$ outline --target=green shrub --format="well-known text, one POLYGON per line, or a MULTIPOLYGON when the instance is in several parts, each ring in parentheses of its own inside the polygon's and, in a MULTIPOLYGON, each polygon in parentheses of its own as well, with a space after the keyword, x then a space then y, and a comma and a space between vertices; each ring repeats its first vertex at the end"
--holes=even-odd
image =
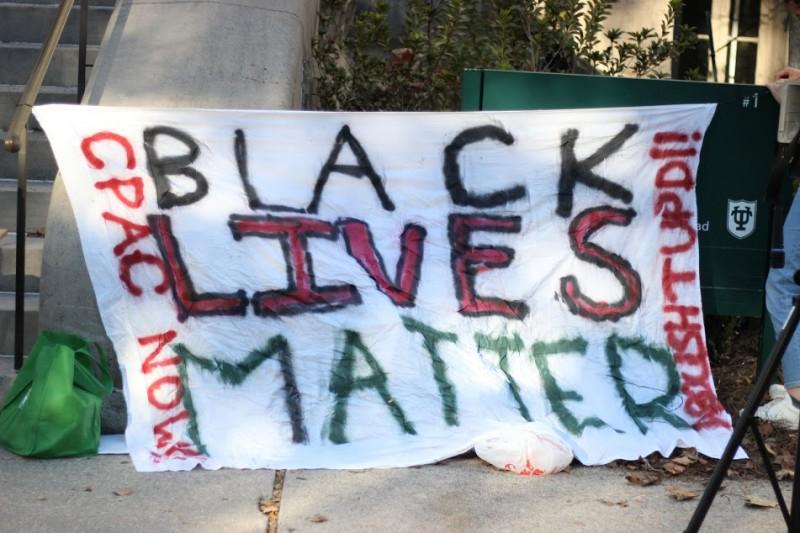
POLYGON ((672 38, 676 19, 679 15, 680 0, 669 0, 668 10, 659 28, 645 28, 630 32, 603 28, 614 0, 408 0, 404 29, 399 36, 391 36, 388 22, 389 5, 384 1, 376 1, 373 9, 356 12, 353 0, 321 0, 320 34, 314 45, 315 83, 314 100, 316 108, 336 110, 457 110, 460 103, 460 78, 464 68, 484 68, 617 75, 628 74, 639 77, 663 77, 659 65, 695 43, 696 37, 690 27, 680 27, 677 41, 672 38))

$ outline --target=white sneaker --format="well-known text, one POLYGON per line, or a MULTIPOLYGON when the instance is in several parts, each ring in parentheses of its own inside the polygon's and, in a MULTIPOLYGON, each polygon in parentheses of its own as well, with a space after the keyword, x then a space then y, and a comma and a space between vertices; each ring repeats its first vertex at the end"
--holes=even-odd
POLYGON ((783 384, 774 384, 769 387, 769 393, 770 398, 774 400, 783 398, 787 396, 787 391, 783 384))
MULTIPOLYGON (((791 398, 786 394, 783 396, 775 399, 759 407, 756 411, 755 416, 765 421, 771 422, 777 426, 790 431, 796 431, 800 422, 800 410, 792 404, 791 398)), ((769 393, 772 394, 772 389, 769 393)))

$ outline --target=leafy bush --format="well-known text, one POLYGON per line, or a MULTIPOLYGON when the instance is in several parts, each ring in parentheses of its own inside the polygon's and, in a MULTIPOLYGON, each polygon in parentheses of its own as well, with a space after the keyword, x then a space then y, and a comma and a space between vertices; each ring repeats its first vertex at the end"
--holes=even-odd
POLYGON ((697 38, 691 28, 683 26, 676 32, 677 40, 671 39, 681 4, 680 0, 671 0, 660 27, 627 32, 614 28, 605 30, 604 25, 615 0, 408 0, 404 28, 399 36, 391 36, 388 22, 389 4, 382 0, 376 1, 373 8, 356 13, 353 0, 321 0, 320 34, 314 45, 315 81, 315 106, 322 109, 345 110, 455 110, 459 108, 461 74, 466 67, 615 75, 628 74, 639 77, 663 77, 659 65, 692 45, 697 38))

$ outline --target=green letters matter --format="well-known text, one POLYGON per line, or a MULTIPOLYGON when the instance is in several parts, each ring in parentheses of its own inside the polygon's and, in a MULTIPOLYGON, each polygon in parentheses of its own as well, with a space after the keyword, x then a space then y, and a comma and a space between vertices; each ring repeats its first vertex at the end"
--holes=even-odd
POLYGON ((331 377, 330 391, 335 394, 335 404, 333 416, 330 423, 329 439, 336 444, 348 443, 345 430, 347 419, 347 404, 352 392, 368 389, 375 389, 395 420, 405 433, 416 435, 416 431, 413 425, 407 419, 401 407, 391 395, 386 385, 387 379, 386 373, 366 346, 357 332, 350 330, 345 330, 345 346, 341 357, 335 366, 331 377), (360 353, 372 371, 372 375, 357 378, 354 376, 356 357, 356 353, 360 353))
POLYGON ((586 427, 600 427, 608 425, 598 417, 588 417, 580 422, 566 406, 565 402, 569 400, 582 402, 583 398, 577 391, 562 389, 557 383, 550 370, 548 358, 554 355, 574 353, 584 356, 588 344, 582 337, 574 339, 562 339, 551 343, 537 342, 532 345, 531 353, 540 374, 547 398, 551 404, 553 411, 567 430, 574 435, 580 436, 586 427))

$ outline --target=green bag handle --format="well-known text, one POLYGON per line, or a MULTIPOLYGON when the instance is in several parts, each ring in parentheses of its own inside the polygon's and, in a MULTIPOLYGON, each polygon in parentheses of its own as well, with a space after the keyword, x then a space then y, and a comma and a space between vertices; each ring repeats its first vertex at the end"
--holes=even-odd
POLYGON ((4 410, 8 406, 19 396, 25 392, 35 377, 38 359, 44 345, 46 345, 44 331, 37 339, 30 353, 25 359, 23 365, 19 371, 17 377, 13 382, 3 401, 0 411, 4 410))
POLYGON ((94 395, 102 398, 110 394, 113 388, 113 382, 110 373, 107 355, 98 343, 93 342, 75 351, 75 364, 74 384, 94 395), (88 350, 89 346, 94 346, 101 357, 97 360, 88 350), (93 368, 94 364, 100 369, 100 379, 95 374, 93 368))
POLYGON ((108 365, 108 359, 102 347, 96 343, 89 343, 84 339, 78 336, 54 331, 42 331, 13 384, 3 401, 0 411, 4 409, 25 391, 36 375, 36 362, 43 346, 55 344, 64 345, 73 351, 75 359, 73 383, 89 393, 102 398, 108 395, 113 390, 113 384, 108 365), (99 360, 92 356, 88 349, 91 345, 95 346, 100 356, 99 360), (95 364, 100 369, 100 378, 96 377, 93 368, 95 364))

